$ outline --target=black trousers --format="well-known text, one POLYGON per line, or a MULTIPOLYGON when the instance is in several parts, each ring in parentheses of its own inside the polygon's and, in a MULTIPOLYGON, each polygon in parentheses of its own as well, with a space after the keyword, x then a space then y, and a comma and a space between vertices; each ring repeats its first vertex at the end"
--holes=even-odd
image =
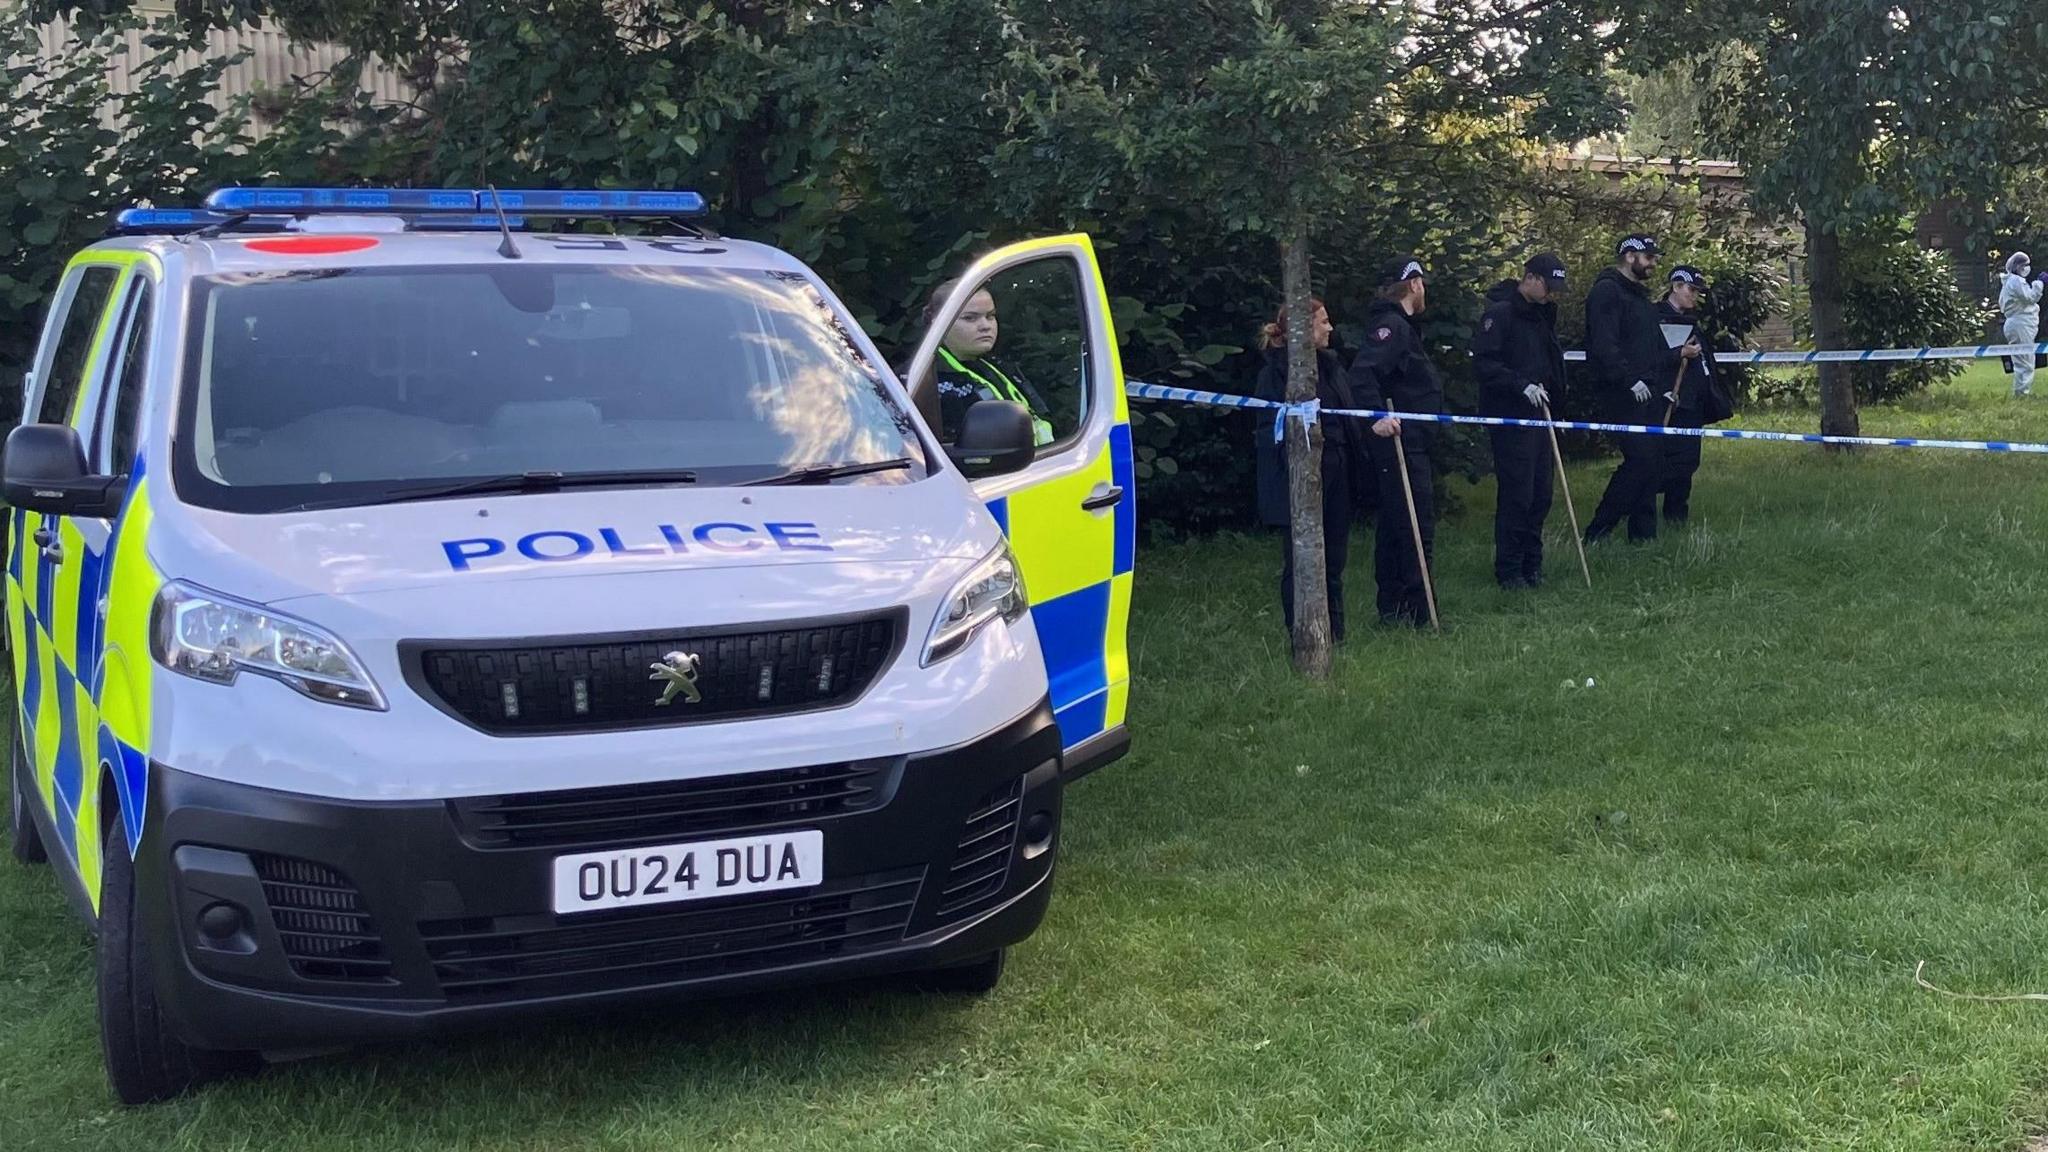
MULTIPOLYGON (((1693 437, 1665 437, 1666 473, 1660 489, 1663 503, 1662 511, 1665 520, 1674 523, 1683 523, 1689 518, 1689 502, 1694 479, 1701 463, 1702 439, 1693 437)), ((1675 414, 1670 426, 1693 428, 1703 427, 1701 411, 1680 409, 1675 414)))
POLYGON ((1554 455, 1549 434, 1543 429, 1504 427, 1489 428, 1497 483, 1494 563, 1496 580, 1503 585, 1541 581, 1543 569, 1543 529, 1553 502, 1554 455))
MULTIPOLYGON (((1345 636, 1345 610, 1343 585, 1353 514, 1351 479, 1342 447, 1325 443, 1322 459, 1322 505, 1326 587, 1332 641, 1342 641, 1345 636)), ((1295 562, 1291 534, 1282 532, 1283 566, 1281 580, 1281 599, 1287 628, 1291 636, 1295 619, 1295 562)))
POLYGON ((1409 427, 1400 433, 1422 541, 1422 554, 1418 557, 1408 515, 1396 450, 1391 438, 1369 437, 1371 459, 1378 477, 1379 497, 1375 523, 1375 568, 1378 612, 1383 622, 1423 624, 1430 618, 1420 565, 1433 563, 1433 547, 1436 518, 1434 479, 1427 431, 1409 427))
MULTIPOLYGON (((1588 541, 1602 539, 1626 518, 1630 541, 1653 540, 1657 533, 1655 500, 1657 492, 1667 474, 1665 437, 1641 434, 1620 434, 1615 437, 1624 459, 1611 478, 1585 534, 1588 541)), ((1604 407, 1605 422, 1650 426, 1661 425, 1666 401, 1655 395, 1649 402, 1638 404, 1630 396, 1604 407)))

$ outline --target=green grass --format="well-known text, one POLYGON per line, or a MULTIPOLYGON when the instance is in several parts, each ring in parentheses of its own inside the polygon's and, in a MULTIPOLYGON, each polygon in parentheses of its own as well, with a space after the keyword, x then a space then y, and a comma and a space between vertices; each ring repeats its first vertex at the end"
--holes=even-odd
MULTIPOLYGON (((1236 537, 1144 553, 1135 616, 1135 754, 1074 790, 1052 915, 991 999, 964 1004, 863 986, 316 1058, 149 1111, 115 1109, 97 1067, 87 936, 67 916, 48 873, 0 867, 0 1148, 299 1149, 1444 1149, 2014 1149, 2048 1112, 2048 1004, 1963 1004, 1915 989, 1917 961, 1943 986, 1989 993, 2048 989, 2048 668, 2048 459, 1890 450, 1841 458, 1800 446, 1709 443, 1693 528, 1645 548, 1602 546, 1590 594, 1560 540, 1545 592, 1511 599, 1488 584, 1490 488, 1442 531, 1443 637, 1360 629, 1325 687, 1291 676, 1274 593, 1277 543, 1236 537)), ((1909 408, 1865 414, 1869 430, 2048 438, 2048 408, 2005 400, 1994 369, 1909 408)), ((1362 537, 1351 577, 1353 612, 1370 616, 1370 548, 1362 537)), ((1589 511, 1608 466, 1574 475, 1580 506, 1589 511)))

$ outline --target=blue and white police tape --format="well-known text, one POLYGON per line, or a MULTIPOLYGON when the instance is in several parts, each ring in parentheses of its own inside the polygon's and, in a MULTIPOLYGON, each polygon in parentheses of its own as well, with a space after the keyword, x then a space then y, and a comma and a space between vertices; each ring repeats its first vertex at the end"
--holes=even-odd
MULTIPOLYGON (((2022 344, 1962 346, 1823 351, 1715 352, 1715 361, 1721 364, 1806 364, 1847 362, 1851 363, 2003 358, 2012 356, 2048 354, 2048 343, 2022 344)), ((1584 362, 1588 355, 1580 349, 1565 352, 1566 361, 1584 362)))
POLYGON ((1292 415, 1310 425, 1317 423, 1321 409, 1319 399, 1297 404, 1280 403, 1241 395, 1152 385, 1133 381, 1126 381, 1126 394, 1133 398, 1183 401, 1211 407, 1270 410, 1274 413, 1274 442, 1284 441, 1287 418, 1292 415))
POLYGON ((1133 398, 1185 402, 1221 407, 1275 411, 1276 440, 1283 434, 1285 421, 1291 413, 1312 422, 1320 416, 1342 416, 1376 421, 1387 417, 1414 422, 1501 427, 1520 427, 1697 438, 1878 447, 1932 448, 2048 455, 2048 444, 2023 442, 1846 436, 1735 429, 1673 427, 1459 415, 1406 413, 1400 411, 1323 408, 1315 402, 1289 405, 1254 398, 1127 381, 1126 393, 1133 398))

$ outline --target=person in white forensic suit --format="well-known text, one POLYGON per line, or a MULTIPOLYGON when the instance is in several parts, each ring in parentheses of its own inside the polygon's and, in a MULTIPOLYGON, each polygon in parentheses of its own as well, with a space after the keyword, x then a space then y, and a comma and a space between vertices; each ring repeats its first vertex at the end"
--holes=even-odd
MULTIPOLYGON (((2003 335, 2008 344, 2036 344, 2039 332, 2040 306, 2048 273, 2038 278, 2033 275, 2029 256, 2024 252, 2016 252, 2007 260, 1999 298, 1999 307, 2004 318, 2003 335)), ((2007 358, 2013 370, 2015 396, 2029 396, 2035 372, 2036 355, 2030 353, 2007 358)))

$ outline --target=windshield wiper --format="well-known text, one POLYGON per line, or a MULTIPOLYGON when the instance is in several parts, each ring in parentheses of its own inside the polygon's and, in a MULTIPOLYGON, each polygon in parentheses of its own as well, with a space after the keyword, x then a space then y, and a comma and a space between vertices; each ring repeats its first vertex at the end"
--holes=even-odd
POLYGON ((290 512, 361 505, 387 504, 444 499, 472 495, 557 491, 570 488, 695 483, 698 477, 694 471, 677 469, 648 469, 593 472, 565 473, 557 471, 531 471, 488 476, 447 484, 400 489, 378 496, 338 498, 326 501, 311 501, 283 510, 290 512))
POLYGON ((794 485, 826 484, 839 479, 887 471, 903 470, 913 467, 914 461, 908 457, 898 457, 885 460, 859 463, 811 465, 761 479, 744 482, 741 486, 794 485))

